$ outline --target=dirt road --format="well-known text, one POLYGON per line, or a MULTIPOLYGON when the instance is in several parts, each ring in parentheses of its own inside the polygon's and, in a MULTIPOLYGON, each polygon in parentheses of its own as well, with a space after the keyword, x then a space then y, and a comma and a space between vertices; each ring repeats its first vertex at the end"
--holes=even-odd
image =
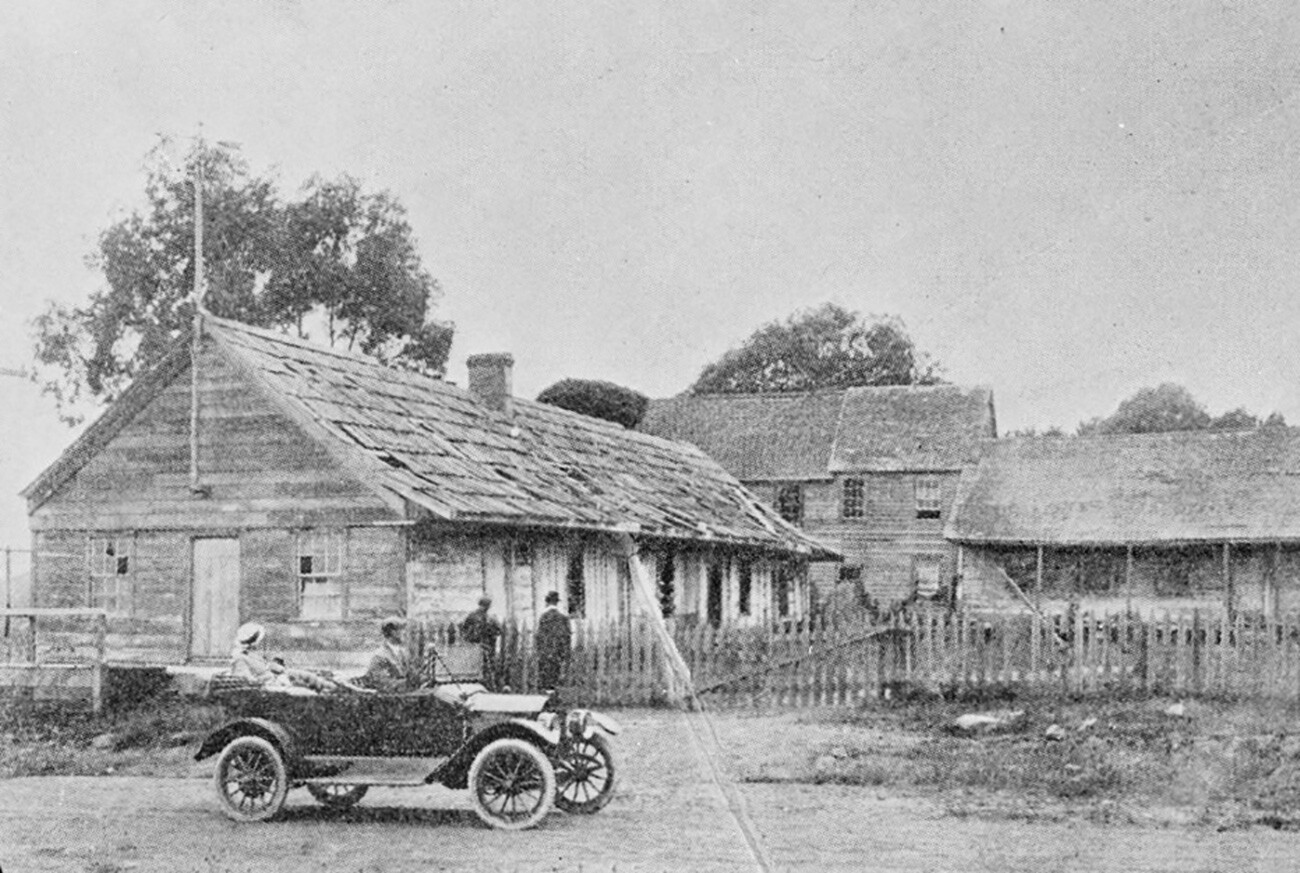
MULTIPOLYGON (((438 789, 372 791, 360 807, 344 815, 324 813, 302 792, 293 793, 286 818, 271 824, 238 825, 219 815, 207 778, 211 764, 189 766, 184 778, 115 776, 22 778, 0 784, 0 867, 7 873, 30 871, 301 871, 562 870, 566 871, 751 870, 758 869, 720 791, 709 779, 684 714, 638 711, 621 714, 628 731, 616 741, 622 767, 620 795, 594 818, 554 814, 539 830, 510 834, 481 827, 462 794, 438 789)), ((741 783, 739 793, 777 870, 989 871, 1292 871, 1300 869, 1300 835, 1260 829, 1219 833, 1203 829, 1109 827, 1081 824, 1031 824, 950 817, 929 803, 862 788, 741 783)), ((723 742, 733 749, 768 721, 729 717, 717 722, 723 742)), ((734 758, 727 765, 733 772, 748 765, 734 758)))

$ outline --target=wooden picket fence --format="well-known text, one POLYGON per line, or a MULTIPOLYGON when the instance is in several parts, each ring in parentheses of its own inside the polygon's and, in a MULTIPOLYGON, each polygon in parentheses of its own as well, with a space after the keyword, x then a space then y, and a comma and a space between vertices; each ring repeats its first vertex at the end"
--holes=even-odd
MULTIPOLYGON (((824 620, 787 621, 763 626, 669 624, 677 647, 690 670, 696 691, 707 705, 799 707, 860 705, 875 699, 919 691, 950 693, 964 690, 1001 688, 1062 694, 1155 693, 1300 699, 1300 615, 1281 618, 1172 612, 1152 616, 1080 613, 1046 618, 1031 614, 984 614, 923 610, 899 613, 881 621, 836 625, 824 620)), ((573 654, 562 691, 567 698, 593 705, 648 705, 669 700, 664 655, 647 620, 637 619, 620 623, 575 622, 573 654)), ((531 626, 506 626, 499 653, 499 683, 520 691, 536 689, 536 660, 531 626)), ((438 645, 455 648, 454 628, 438 633, 438 645)))

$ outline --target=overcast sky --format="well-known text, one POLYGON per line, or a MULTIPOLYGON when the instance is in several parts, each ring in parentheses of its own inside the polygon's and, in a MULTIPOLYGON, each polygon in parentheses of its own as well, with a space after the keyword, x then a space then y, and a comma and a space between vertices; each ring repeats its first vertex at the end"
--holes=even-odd
MULTIPOLYGON (((829 300, 866 313, 897 314, 953 382, 992 385, 1002 430, 1102 416, 1138 387, 1177 380, 1217 413, 1238 405, 1300 423, 1300 105, 1300 12, 1291 0, 1237 2, 845 3, 463 2, 147 2, 104 4, 10 1, 0 8, 0 367, 25 367, 31 356, 28 322, 49 299, 78 303, 101 281, 83 265, 103 227, 142 199, 143 159, 159 133, 238 141, 255 171, 274 170, 288 191, 314 173, 349 173, 405 202, 427 266, 446 291, 437 313, 458 325, 449 378, 463 383, 465 355, 505 349, 516 356, 516 393, 527 396, 566 376, 610 379, 658 397, 683 390, 700 370, 763 323, 829 300)), ((16 494, 74 438, 31 384, 0 376, 0 544, 27 545, 25 508, 16 494)))

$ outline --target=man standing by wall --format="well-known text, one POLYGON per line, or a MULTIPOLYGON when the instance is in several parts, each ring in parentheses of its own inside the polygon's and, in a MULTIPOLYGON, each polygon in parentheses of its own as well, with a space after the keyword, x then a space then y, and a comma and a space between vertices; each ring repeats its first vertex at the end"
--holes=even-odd
POLYGON ((559 593, 551 590, 545 597, 546 608, 539 618, 536 639, 539 687, 543 690, 553 690, 558 687, 567 667, 571 652, 571 623, 568 615, 559 609, 559 593))
POLYGON ((461 633, 463 641, 478 644, 482 655, 482 682, 490 690, 498 690, 500 679, 497 661, 497 640, 501 633, 501 625, 489 614, 492 598, 486 594, 480 597, 477 608, 464 619, 461 625, 461 633))

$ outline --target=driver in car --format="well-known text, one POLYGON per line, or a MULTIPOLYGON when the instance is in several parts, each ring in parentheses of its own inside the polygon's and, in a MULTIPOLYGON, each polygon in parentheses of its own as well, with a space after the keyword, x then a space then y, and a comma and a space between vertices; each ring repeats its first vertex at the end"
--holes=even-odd
POLYGON ((382 621, 380 627, 384 642, 372 655, 367 670, 357 683, 366 687, 383 692, 399 692, 409 690, 414 682, 404 639, 406 620, 398 616, 390 616, 382 621))

